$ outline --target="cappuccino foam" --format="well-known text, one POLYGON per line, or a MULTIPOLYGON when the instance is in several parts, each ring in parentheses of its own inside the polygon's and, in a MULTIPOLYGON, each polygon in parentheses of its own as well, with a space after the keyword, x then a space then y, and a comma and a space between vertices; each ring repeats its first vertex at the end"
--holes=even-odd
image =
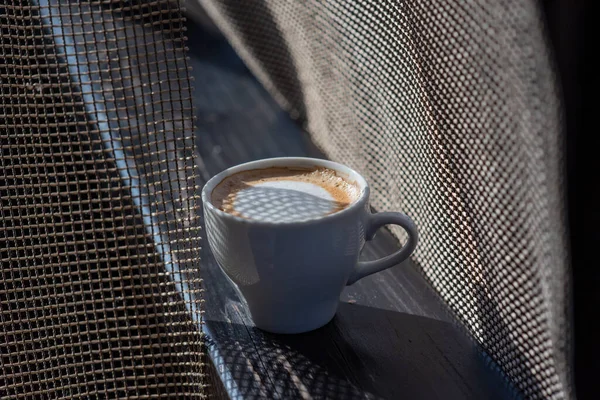
POLYGON ((308 168, 282 167, 263 168, 239 172, 226 178, 215 187, 211 194, 211 200, 213 205, 227 213, 244 218, 273 222, 285 222, 309 219, 334 213, 342 210, 350 205, 360 197, 360 190, 358 185, 338 175, 334 170, 322 167, 308 168))

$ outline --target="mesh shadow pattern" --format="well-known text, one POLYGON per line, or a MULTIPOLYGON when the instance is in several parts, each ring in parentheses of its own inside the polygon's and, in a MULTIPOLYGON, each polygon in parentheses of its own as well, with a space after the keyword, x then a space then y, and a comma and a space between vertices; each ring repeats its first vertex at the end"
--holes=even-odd
POLYGON ((192 398, 204 398, 204 381, 201 314, 202 294, 199 266, 199 199, 193 163, 194 152, 191 95, 183 43, 184 21, 176 4, 167 0, 102 1, 10 0, 0 3, 0 355, 0 398, 192 398))
MULTIPOLYGON (((535 1, 376 1, 302 1, 254 0, 243 2, 224 0, 199 0, 253 72, 284 108, 310 133, 316 143, 329 157, 359 170, 373 186, 372 205, 379 210, 402 210, 414 218, 422 236, 414 257, 426 277, 480 345, 529 399, 571 397, 571 374, 567 364, 570 356, 568 253, 565 224, 561 108, 540 9, 535 1)), ((393 230, 400 240, 406 239, 402 230, 393 230)))

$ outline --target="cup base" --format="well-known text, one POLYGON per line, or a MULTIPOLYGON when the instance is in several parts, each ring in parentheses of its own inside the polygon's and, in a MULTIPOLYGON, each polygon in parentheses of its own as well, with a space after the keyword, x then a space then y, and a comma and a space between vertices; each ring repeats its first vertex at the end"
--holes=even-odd
POLYGON ((252 315, 253 323, 254 321, 256 327, 266 332, 278 334, 295 334, 304 333, 318 329, 329 323, 335 315, 337 310, 337 302, 334 307, 323 307, 319 310, 308 313, 296 314, 304 317, 292 318, 286 315, 286 318, 279 319, 273 318, 266 318, 259 316, 252 315), (305 316, 310 314, 310 319, 305 316))

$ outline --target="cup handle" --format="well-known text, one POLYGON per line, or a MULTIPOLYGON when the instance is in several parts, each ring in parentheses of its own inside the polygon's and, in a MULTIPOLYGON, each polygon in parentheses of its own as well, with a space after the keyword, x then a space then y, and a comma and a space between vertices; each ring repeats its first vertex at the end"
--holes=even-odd
POLYGON ((376 231, 384 225, 393 224, 401 226, 408 233, 408 241, 397 251, 392 254, 373 261, 359 262, 347 281, 347 285, 351 285, 357 281, 365 277, 374 273, 379 272, 400 263, 409 257, 416 247, 418 239, 418 234, 416 226, 412 220, 407 215, 397 212, 380 212, 382 213, 369 214, 367 218, 365 240, 372 240, 376 231))

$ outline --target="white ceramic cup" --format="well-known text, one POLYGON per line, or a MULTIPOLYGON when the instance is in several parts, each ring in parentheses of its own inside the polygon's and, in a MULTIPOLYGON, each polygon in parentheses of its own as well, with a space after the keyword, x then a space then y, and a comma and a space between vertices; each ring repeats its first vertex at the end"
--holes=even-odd
POLYGON ((416 227, 412 220, 404 214, 396 212, 371 213, 369 205, 369 186, 362 176, 346 166, 326 160, 306 158, 286 158, 260 160, 239 165, 221 172, 208 181, 202 191, 206 228, 209 244, 218 263, 230 279, 236 284, 246 301, 255 325, 264 330, 276 333, 300 333, 318 328, 329 322, 335 314, 343 288, 366 276, 391 267, 407 259, 416 247, 418 235, 416 227), (335 213, 305 220, 289 222, 270 222, 241 218, 221 211, 211 203, 211 195, 214 188, 225 178, 241 171, 274 167, 317 167, 324 167, 334 170, 341 176, 359 185, 361 193, 358 199, 346 208, 335 213), (358 258, 365 241, 372 239, 377 229, 388 224, 400 225, 408 234, 408 241, 395 253, 374 261, 359 262, 358 258))

